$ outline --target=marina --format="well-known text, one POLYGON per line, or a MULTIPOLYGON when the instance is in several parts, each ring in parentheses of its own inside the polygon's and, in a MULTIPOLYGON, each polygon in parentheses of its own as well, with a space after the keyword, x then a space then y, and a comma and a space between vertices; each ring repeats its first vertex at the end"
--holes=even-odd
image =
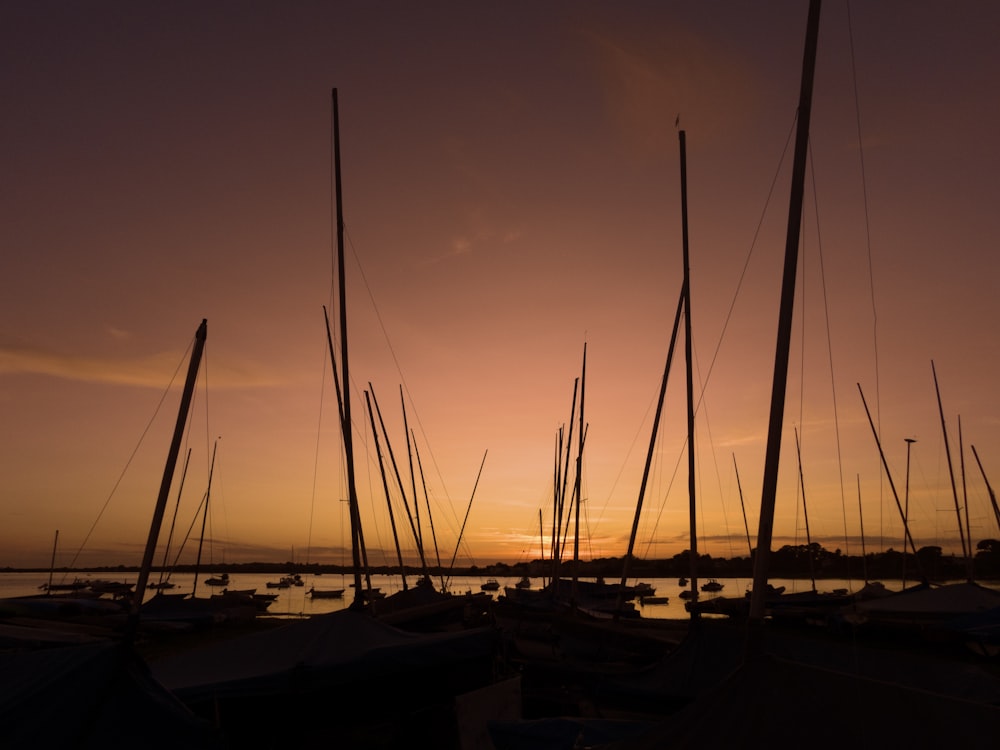
MULTIPOLYGON (((575 11, 546 5, 534 20, 547 40, 521 61, 480 53, 502 40, 503 17, 482 11, 405 28, 381 53, 425 42, 474 41, 446 58, 430 48, 410 59, 415 83, 394 53, 371 58, 395 61, 388 85, 362 81, 350 55, 315 73, 353 40, 316 26, 318 45, 275 45, 297 61, 205 151, 194 149, 213 116, 189 129, 172 108, 156 170, 179 194, 152 196, 153 177, 81 208, 87 219, 115 206, 88 235, 67 219, 66 286, 88 290, 72 307, 94 316, 21 333, 2 352, 12 435, 6 456, 5 551, 32 566, 0 570, 0 721, 11 747, 245 750, 333 746, 362 750, 648 750, 884 746, 994 748, 1000 718, 1000 510, 990 481, 996 389, 951 391, 930 359, 933 400, 917 391, 910 358, 941 347, 974 383, 981 342, 958 357, 959 336, 896 322, 884 387, 876 320, 870 203, 847 210, 848 158, 905 131, 903 121, 849 138, 842 112, 860 104, 850 7, 821 22, 820 0, 789 13, 716 16, 681 7, 575 11), (820 243, 817 176, 837 163, 835 218, 820 243), (182 314, 202 322, 188 341, 162 333, 182 314), (106 224, 123 232, 116 263, 80 265, 117 240, 106 224), (348 80, 329 89, 327 123, 310 76, 348 80), (158 257, 168 262, 124 283, 135 259, 158 257), (576 86, 535 86, 535 76, 570 72, 576 86), (756 242, 785 250, 750 270, 756 242), (827 24, 842 34, 835 54, 818 42, 827 24), (463 99, 436 80, 469 76, 463 99), (830 393, 818 397, 812 380, 827 364, 830 393), (228 169, 196 163, 231 150, 228 169), (858 304, 866 264, 872 309, 858 304), (540 111, 552 119, 546 139, 535 134, 540 111), (159 229, 145 211, 173 208, 159 229), (739 470, 756 484, 746 503, 739 470), (209 311, 216 357, 207 357, 209 311), (452 20, 471 34, 441 33, 452 20), (752 237, 745 259, 730 249, 752 237), (125 289, 143 303, 126 312, 125 289), (846 410, 843 382, 858 389, 846 410), (776 184, 788 208, 770 205, 776 184)), ((192 52, 191 81, 153 54, 178 93, 215 79, 218 118, 240 105, 235 67, 225 74, 192 52)), ((93 177, 126 128, 102 141, 77 106, 83 151, 60 162, 93 177)), ((917 220, 916 175, 876 147, 874 163, 895 179, 906 222, 917 220)), ((27 270, 54 222, 35 220, 9 230, 27 246, 13 256, 27 270)), ((268 45, 239 46, 210 52, 252 67, 268 45)), ((904 237, 899 225, 889 242, 909 263, 928 229, 904 237)), ((14 144, 54 119, 29 108, 14 144)), ((98 59, 93 90, 119 91, 98 59)), ((933 295, 906 289, 910 316, 933 295)), ((862 37, 874 62, 894 46, 862 37)), ((868 33, 886 33, 876 10, 864 10, 868 33)), ((49 207, 24 171, 17 185, 49 207)), ((968 201, 923 214, 957 216, 968 201)), ((359 10, 321 10, 331 23, 359 10)), ((153 118, 136 103, 132 127, 153 118)), ((991 274, 978 270, 965 281, 970 290, 991 274)), ((30 176, 63 172, 31 163, 30 176)), ((947 235, 952 267, 963 254, 947 235)), ((314 28, 288 19, 303 39, 314 28)))

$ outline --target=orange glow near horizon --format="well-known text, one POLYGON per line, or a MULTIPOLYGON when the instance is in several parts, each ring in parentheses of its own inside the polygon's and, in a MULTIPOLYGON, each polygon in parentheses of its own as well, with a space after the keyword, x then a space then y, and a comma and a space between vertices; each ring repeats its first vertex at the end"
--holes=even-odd
MULTIPOLYGON (((345 476, 322 308, 334 309, 329 96, 339 90, 348 266, 347 297, 357 479, 370 562, 390 565, 396 556, 363 393, 375 389, 411 507, 414 501, 401 401, 425 476, 415 477, 428 562, 484 565, 538 559, 551 531, 554 452, 587 347, 581 558, 622 556, 627 548, 681 281, 677 119, 687 135, 694 367, 698 404, 695 434, 698 550, 714 557, 744 556, 757 530, 787 208, 790 133, 797 103, 806 7, 790 0, 764 10, 739 4, 554 2, 491 8, 444 2, 437 13, 407 3, 295 10, 252 1, 233 14, 186 4, 155 12, 125 4, 50 13, 29 7, 4 10, 5 85, 2 334, 0 341, 0 567, 47 567, 58 528, 57 565, 139 564, 176 412, 187 346, 201 318, 208 319, 208 343, 184 450, 192 454, 182 493, 178 469, 161 537, 165 542, 180 497, 169 560, 191 528, 180 559, 194 559, 213 443, 219 441, 203 560, 349 562, 345 476)), ((1000 416, 997 272, 999 106, 983 94, 1000 75, 987 10, 899 2, 852 9, 850 40, 843 2, 823 8, 774 547, 807 540, 794 430, 801 439, 803 481, 811 540, 854 555, 866 550, 903 549, 902 525, 861 399, 872 411, 900 503, 906 500, 907 442, 910 437, 908 502, 913 540, 959 554, 959 519, 974 542, 1000 535, 973 445, 993 486, 1000 482, 1000 416), (936 367, 949 443, 943 436, 931 363, 936 367)), ((689 548, 683 349, 679 340, 639 524, 636 555, 664 559, 689 548)), ((392 490, 397 527, 410 536, 396 489, 392 490)))

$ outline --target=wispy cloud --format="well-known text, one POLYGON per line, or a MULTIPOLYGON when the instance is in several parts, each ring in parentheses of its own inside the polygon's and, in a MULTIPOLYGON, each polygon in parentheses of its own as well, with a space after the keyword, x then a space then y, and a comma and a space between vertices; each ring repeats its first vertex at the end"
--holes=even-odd
MULTIPOLYGON (((0 375, 40 375, 87 383, 163 388, 169 378, 182 378, 186 360, 180 352, 163 352, 135 358, 92 357, 45 351, 28 347, 0 347, 0 375)), ((264 367, 213 363, 213 387, 261 387, 279 385, 283 380, 264 367)))
POLYGON ((177 357, 160 354, 132 360, 112 360, 93 357, 70 355, 27 348, 8 348, 0 348, 0 374, 33 374, 86 382, 119 384, 149 387, 162 387, 165 373, 171 370, 171 358, 176 368, 177 357))

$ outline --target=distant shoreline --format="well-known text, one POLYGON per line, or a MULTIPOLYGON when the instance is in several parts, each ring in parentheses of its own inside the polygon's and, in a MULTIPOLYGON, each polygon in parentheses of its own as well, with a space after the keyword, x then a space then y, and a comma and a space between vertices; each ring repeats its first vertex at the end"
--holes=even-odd
MULTIPOLYGON (((905 571, 892 570, 894 566, 870 562, 866 575, 859 559, 851 559, 848 565, 824 566, 821 571, 811 572, 803 566, 773 566, 769 577, 796 580, 804 579, 919 580, 919 569, 908 561, 905 571)), ((197 566, 190 564, 174 566, 171 571, 175 573, 223 573, 272 574, 353 575, 353 568, 349 566, 317 563, 259 562, 244 563, 219 563, 197 566)), ((472 576, 550 578, 553 572, 551 561, 536 560, 510 564, 499 562, 487 565, 457 566, 448 570, 438 566, 429 566, 426 571, 431 577, 472 576)), ((675 578, 691 576, 690 562, 678 557, 665 560, 632 560, 629 578, 675 578)), ((622 558, 603 558, 598 560, 561 563, 560 576, 570 578, 576 566, 577 575, 584 578, 603 578, 612 582, 621 576, 623 565, 622 558)), ((86 567, 1 567, 0 573, 70 574, 97 573, 108 575, 138 574, 141 568, 136 565, 106 565, 86 567)), ((729 560, 709 558, 699 561, 698 578, 752 578, 752 566, 746 557, 729 560)), ((927 578, 934 581, 967 579, 966 566, 954 558, 948 557, 936 561, 927 578)), ((977 564, 974 579, 984 581, 1000 581, 1000 571, 994 570, 992 565, 977 564)), ((380 565, 369 568, 370 575, 401 575, 399 566, 380 565)), ((408 576, 421 576, 425 571, 419 566, 406 565, 403 572, 408 576)), ((151 571, 157 574, 166 569, 161 566, 154 566, 151 571)))

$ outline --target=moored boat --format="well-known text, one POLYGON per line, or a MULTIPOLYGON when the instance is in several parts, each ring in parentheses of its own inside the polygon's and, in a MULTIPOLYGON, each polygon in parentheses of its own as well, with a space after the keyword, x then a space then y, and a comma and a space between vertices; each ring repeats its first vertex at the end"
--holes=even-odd
POLYGON ((345 589, 318 590, 313 587, 308 590, 309 596, 314 599, 325 599, 342 598, 345 589))

